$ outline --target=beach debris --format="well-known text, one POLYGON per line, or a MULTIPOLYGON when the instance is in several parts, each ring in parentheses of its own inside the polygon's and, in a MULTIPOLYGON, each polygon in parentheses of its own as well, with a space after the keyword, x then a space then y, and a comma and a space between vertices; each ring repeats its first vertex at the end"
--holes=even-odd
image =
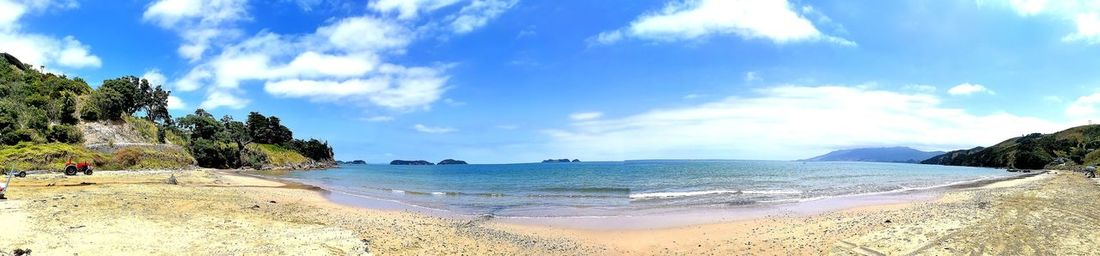
POLYGON ((31 255, 31 249, 15 249, 12 254, 16 256, 31 255))
POLYGON ((261 207, 258 205, 254 205, 250 208, 254 209, 258 209, 261 207))
POLYGON ((885 223, 892 223, 891 220, 887 219, 886 221, 885 219, 885 223))
POLYGON ((272 200, 270 201, 269 202, 269 203, 274 204, 278 203, 277 202, 273 200, 272 200))
POLYGON ((86 227, 85 225, 78 225, 80 226, 75 226, 69 228, 71 229, 76 229, 86 227))
POLYGON ((180 184, 178 182, 178 181, 174 175, 175 174, 171 174, 169 178, 166 181, 167 184, 176 185, 180 184))

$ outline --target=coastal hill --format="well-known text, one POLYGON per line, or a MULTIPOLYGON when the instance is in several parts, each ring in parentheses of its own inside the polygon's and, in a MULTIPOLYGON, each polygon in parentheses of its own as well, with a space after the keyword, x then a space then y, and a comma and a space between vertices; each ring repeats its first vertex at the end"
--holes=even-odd
POLYGON ((917 163, 935 156, 945 153, 941 151, 932 151, 934 152, 916 150, 908 147, 882 147, 878 148, 862 148, 839 150, 833 151, 826 154, 806 159, 799 161, 853 161, 876 162, 888 162, 917 163))
POLYGON ((1039 169, 1052 165, 1066 164, 1071 165, 1090 165, 1100 163, 1100 125, 1086 125, 1076 127, 1050 134, 1034 133, 1009 139, 992 146, 952 151, 930 158, 920 163, 927 164, 933 164, 984 167, 1034 169, 1039 169))
POLYGON ((324 167, 333 163, 331 147, 324 141, 294 139, 290 129, 282 125, 277 117, 252 112, 245 121, 236 121, 230 115, 218 119, 201 108, 181 118, 173 118, 168 111, 168 100, 172 92, 139 77, 125 76, 105 80, 95 89, 81 78, 44 72, 10 54, 0 52, 0 161, 11 167, 26 170, 41 170, 60 171, 67 160, 90 162, 99 169, 181 169, 195 167, 220 168, 293 169, 324 167))

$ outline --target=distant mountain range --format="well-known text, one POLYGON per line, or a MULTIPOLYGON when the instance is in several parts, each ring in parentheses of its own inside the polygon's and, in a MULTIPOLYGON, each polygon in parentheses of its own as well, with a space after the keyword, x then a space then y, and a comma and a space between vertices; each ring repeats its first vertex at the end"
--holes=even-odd
POLYGON ((806 159, 800 161, 852 161, 875 162, 890 162, 917 163, 925 160, 946 153, 941 151, 935 151, 931 152, 918 150, 907 147, 882 147, 878 148, 862 148, 839 150, 833 151, 823 155, 806 159))

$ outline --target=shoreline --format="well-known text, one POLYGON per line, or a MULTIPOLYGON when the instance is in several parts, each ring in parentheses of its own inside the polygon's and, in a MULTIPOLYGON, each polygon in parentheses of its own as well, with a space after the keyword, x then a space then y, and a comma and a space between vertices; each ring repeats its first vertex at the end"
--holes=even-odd
POLYGON ((554 254, 580 255, 785 254, 851 254, 855 252, 957 254, 1021 251, 1042 254, 1070 254, 1100 251, 1100 237, 1085 235, 1100 230, 1100 221, 1081 219, 1077 209, 1100 209, 1100 188, 1095 181, 1065 172, 1053 172, 947 188, 942 194, 919 201, 875 201, 871 204, 808 214, 774 214, 752 219, 637 229, 580 229, 568 227, 511 223, 501 218, 445 218, 404 210, 383 210, 346 206, 328 200, 323 189, 303 184, 222 170, 167 171, 103 172, 93 176, 65 176, 57 174, 38 174, 15 180, 8 200, 0 200, 0 226, 10 238, 0 241, 0 254, 22 248, 48 254, 93 254, 109 251, 124 251, 141 254, 171 254, 183 252, 199 254, 332 254, 355 255, 388 254, 404 255, 473 254, 539 255, 554 254), (1049 244, 1045 241, 1079 241, 1072 244, 1049 244), (1055 236, 1051 239, 1026 239, 1035 235, 1055 236), (178 184, 165 183, 169 176, 176 176, 178 184))
POLYGON ((1041 170, 1037 172, 1004 177, 984 178, 926 187, 841 195, 776 202, 758 202, 752 205, 732 206, 695 206, 663 207, 628 211, 619 211, 614 215, 521 216, 513 215, 473 214, 457 213, 451 210, 428 207, 398 200, 377 197, 332 189, 278 176, 238 171, 232 173, 263 179, 312 187, 320 191, 328 201, 339 205, 376 210, 413 212, 430 216, 463 220, 480 219, 489 219, 493 222, 509 224, 592 230, 614 231, 619 230, 641 230, 659 228, 672 228, 774 217, 785 217, 808 216, 863 207, 872 207, 880 205, 907 204, 936 200, 942 195, 951 191, 985 186, 1002 182, 1025 179, 1045 174, 1049 170, 1041 170))

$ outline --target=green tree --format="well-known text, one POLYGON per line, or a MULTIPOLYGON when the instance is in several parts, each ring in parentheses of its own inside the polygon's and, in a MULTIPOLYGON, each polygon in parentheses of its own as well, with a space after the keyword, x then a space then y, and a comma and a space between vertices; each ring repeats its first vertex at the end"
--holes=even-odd
MULTIPOLYGON (((143 105, 146 101, 146 95, 143 88, 149 86, 147 81, 133 76, 120 77, 120 78, 105 80, 97 91, 113 90, 121 96, 117 98, 111 98, 119 101, 111 103, 113 107, 119 107, 120 119, 122 114, 130 115, 142 109, 143 105)), ((100 109, 103 114, 114 114, 113 109, 110 111, 101 107, 100 109)), ((109 115, 112 120, 116 120, 113 115, 109 115)))
POLYGON ((128 111, 127 106, 129 100, 126 95, 110 87, 102 87, 92 93, 90 100, 94 107, 90 110, 95 112, 96 119, 103 120, 122 120, 122 115, 133 113, 128 111))
POLYGON ((68 125, 55 125, 50 127, 47 136, 47 140, 51 142, 68 143, 81 143, 83 140, 83 136, 80 130, 74 126, 68 125))
POLYGON ((72 92, 67 92, 62 94, 61 104, 60 109, 60 123, 65 124, 73 125, 77 124, 79 120, 77 119, 76 114, 77 104, 76 97, 72 92))

